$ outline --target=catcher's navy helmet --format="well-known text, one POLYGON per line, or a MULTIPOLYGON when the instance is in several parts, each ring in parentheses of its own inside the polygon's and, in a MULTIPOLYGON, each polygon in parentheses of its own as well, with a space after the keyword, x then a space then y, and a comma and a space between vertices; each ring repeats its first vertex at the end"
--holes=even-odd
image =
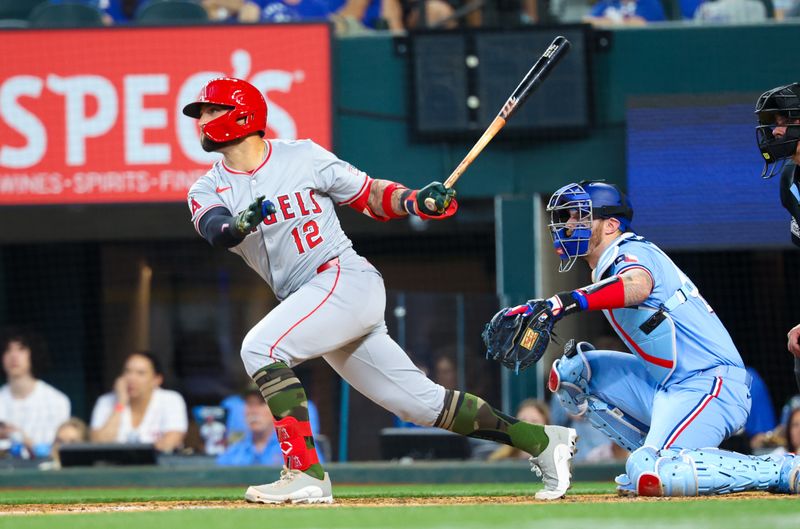
POLYGON ((551 213, 551 222, 549 226, 554 246, 561 260, 559 271, 569 271, 578 257, 588 254, 593 218, 616 218, 620 223, 620 231, 628 231, 633 217, 633 208, 627 196, 614 185, 601 182, 584 181, 576 184, 569 184, 561 188, 552 195, 546 209, 551 213))
POLYGON ((788 160, 796 153, 798 143, 800 136, 800 82, 774 88, 762 94, 757 101, 755 109, 758 119, 758 125, 756 131, 757 142, 765 162, 761 177, 769 178, 779 173, 788 160), (780 134, 775 134, 776 129, 782 130, 780 134))

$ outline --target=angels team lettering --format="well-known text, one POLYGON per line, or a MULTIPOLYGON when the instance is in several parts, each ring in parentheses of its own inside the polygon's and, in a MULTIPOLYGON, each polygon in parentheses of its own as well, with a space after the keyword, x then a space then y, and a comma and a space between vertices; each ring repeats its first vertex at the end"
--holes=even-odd
POLYGON ((313 214, 316 215, 322 213, 322 209, 314 197, 314 190, 307 190, 303 192, 296 192, 290 195, 281 195, 275 198, 277 209, 276 213, 266 216, 263 222, 266 226, 274 224, 280 220, 284 221, 294 219, 298 214, 302 217, 308 216, 313 214), (280 214, 281 218, 277 218, 280 214))

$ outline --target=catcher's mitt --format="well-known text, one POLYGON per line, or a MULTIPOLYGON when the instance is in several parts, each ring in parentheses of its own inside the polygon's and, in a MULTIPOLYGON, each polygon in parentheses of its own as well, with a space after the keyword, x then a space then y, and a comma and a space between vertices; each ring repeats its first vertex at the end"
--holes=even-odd
POLYGON ((486 326, 483 332, 482 337, 487 348, 487 357, 499 362, 516 373, 527 368, 542 357, 553 335, 552 330, 555 322, 547 302, 543 300, 534 300, 528 303, 528 310, 507 315, 511 309, 505 308, 496 313, 490 322, 486 326))

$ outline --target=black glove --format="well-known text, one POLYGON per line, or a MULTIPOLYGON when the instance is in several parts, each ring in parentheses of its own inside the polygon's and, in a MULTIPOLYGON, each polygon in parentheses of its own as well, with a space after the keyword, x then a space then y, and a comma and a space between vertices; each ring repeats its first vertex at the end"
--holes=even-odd
POLYGON ((276 209, 274 205, 271 201, 265 200, 265 196, 260 196, 243 211, 234 217, 234 222, 232 229, 237 235, 243 238, 248 234, 256 230, 258 226, 267 216, 275 213, 276 209))
POLYGON ((528 303, 529 310, 522 311, 512 308, 504 308, 499 311, 486 326, 483 332, 482 337, 487 348, 487 357, 497 361, 518 373, 539 360, 544 354, 553 334, 552 329, 555 324, 555 320, 546 301, 542 300, 533 300, 528 303))

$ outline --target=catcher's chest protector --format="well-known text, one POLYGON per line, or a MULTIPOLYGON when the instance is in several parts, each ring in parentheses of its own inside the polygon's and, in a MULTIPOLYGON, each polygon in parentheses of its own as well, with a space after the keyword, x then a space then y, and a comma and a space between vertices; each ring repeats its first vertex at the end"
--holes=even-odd
MULTIPOLYGON (((602 311, 622 340, 635 355, 642 359, 649 374, 661 385, 665 385, 678 367, 679 361, 677 350, 680 342, 675 317, 685 322, 698 316, 707 318, 714 313, 700 296, 697 288, 689 279, 669 258, 666 254, 654 245, 633 234, 627 234, 615 246, 608 248, 601 258, 595 273, 595 278, 601 278, 621 257, 632 246, 631 250, 643 257, 648 254, 657 259, 664 274, 670 274, 673 284, 681 285, 669 292, 666 300, 660 303, 658 308, 641 305, 637 307, 608 310, 602 311), (647 244, 647 252, 640 245, 632 244, 626 242, 647 244)), ((654 292, 660 284, 668 284, 665 277, 654 276, 654 292)), ((702 337, 690 337, 693 341, 698 342, 702 337)))

